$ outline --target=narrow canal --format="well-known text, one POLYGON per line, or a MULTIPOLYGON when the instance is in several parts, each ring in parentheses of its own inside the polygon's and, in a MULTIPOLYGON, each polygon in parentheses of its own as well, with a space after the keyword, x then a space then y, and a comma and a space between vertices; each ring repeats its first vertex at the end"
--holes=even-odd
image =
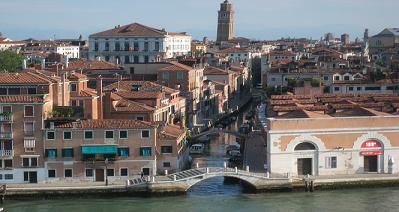
MULTIPOLYGON (((193 186, 187 195, 170 197, 136 198, 84 199, 86 198, 76 199, 43 200, 31 201, 7 201, 2 207, 8 212, 33 212, 37 211, 54 212, 67 212, 94 211, 98 212, 107 211, 171 211, 175 212, 196 211, 286 211, 398 211, 399 203, 399 188, 358 189, 348 190, 323 191, 311 193, 298 192, 286 193, 275 193, 253 194, 243 192, 243 188, 239 182, 225 181, 223 177, 216 177, 201 182, 193 186)), ((223 163, 229 159, 226 156, 226 147, 231 144, 234 144, 236 139, 233 135, 223 134, 212 139, 205 155, 193 156, 193 166, 197 163, 201 166, 223 166, 223 163)), ((233 130, 237 130, 244 120, 244 114, 240 114, 235 122, 231 123, 228 127, 233 130)))

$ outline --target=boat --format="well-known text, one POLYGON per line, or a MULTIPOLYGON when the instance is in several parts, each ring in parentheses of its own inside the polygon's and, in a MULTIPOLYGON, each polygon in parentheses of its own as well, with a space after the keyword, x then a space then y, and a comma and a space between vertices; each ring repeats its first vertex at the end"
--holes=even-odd
POLYGON ((204 146, 206 145, 202 144, 193 144, 190 148, 190 154, 202 154, 204 151, 204 146))

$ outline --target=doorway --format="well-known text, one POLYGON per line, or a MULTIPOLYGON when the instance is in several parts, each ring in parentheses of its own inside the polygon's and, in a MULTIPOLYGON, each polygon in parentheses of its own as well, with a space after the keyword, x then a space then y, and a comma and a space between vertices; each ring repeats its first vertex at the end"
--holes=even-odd
POLYGON ((312 158, 299 158, 297 161, 297 167, 298 175, 312 175, 312 158))
POLYGON ((104 169, 96 169, 95 174, 95 178, 96 182, 104 182, 104 169))
POLYGON ((378 156, 364 156, 364 172, 378 172, 378 156))
POLYGON ((35 171, 27 171, 25 172, 24 173, 24 181, 31 183, 37 183, 38 181, 37 176, 37 172, 35 171))

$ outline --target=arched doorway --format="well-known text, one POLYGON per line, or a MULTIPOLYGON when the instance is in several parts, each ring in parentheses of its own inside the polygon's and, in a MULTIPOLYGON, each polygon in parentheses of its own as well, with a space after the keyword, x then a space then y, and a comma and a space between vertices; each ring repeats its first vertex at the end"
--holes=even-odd
POLYGON ((371 140, 364 141, 361 146, 361 148, 360 155, 363 156, 364 167, 364 171, 365 173, 374 172, 378 172, 383 168, 379 166, 379 161, 383 160, 382 159, 383 151, 383 146, 381 142, 377 140, 373 139, 369 139, 371 140))
POLYGON ((305 175, 314 175, 316 172, 314 168, 317 161, 313 161, 318 159, 317 158, 317 150, 316 146, 312 143, 308 142, 302 142, 295 146, 294 151, 300 154, 297 154, 297 174, 298 176, 305 175))

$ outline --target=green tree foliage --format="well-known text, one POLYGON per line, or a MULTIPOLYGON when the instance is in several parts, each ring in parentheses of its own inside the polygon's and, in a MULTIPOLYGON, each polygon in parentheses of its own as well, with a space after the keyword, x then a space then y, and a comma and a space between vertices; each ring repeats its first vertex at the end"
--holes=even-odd
POLYGON ((22 70, 22 66, 24 58, 25 57, 21 55, 13 52, 11 51, 0 51, 0 71, 16 72, 22 70))

